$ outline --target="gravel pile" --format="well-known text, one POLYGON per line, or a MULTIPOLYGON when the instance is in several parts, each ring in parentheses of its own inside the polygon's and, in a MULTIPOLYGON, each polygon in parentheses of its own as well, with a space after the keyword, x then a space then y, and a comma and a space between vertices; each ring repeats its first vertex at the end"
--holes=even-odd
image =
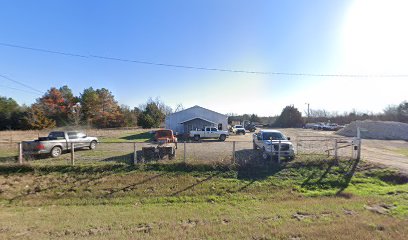
POLYGON ((361 133, 361 137, 365 139, 369 139, 392 140, 408 140, 408 124, 399 122, 383 121, 374 121, 366 120, 364 121, 356 121, 349 124, 345 128, 338 130, 336 134, 348 137, 355 137, 357 134, 357 127, 360 127, 361 133))

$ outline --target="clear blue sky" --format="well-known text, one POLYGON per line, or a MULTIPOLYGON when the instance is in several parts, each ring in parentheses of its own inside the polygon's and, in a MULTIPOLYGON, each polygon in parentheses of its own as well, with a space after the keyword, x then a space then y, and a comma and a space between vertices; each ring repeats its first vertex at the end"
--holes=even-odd
MULTIPOLYGON (((0 42, 5 43, 84 55, 99 55, 118 58, 190 66, 256 71, 335 74, 408 74, 406 57, 408 53, 407 42, 407 4, 402 0, 389 1, 305 0, 259 1, 186 1, 52 1, 0 0, 0 42)), ((150 97, 160 97, 164 102, 173 107, 180 103, 187 107, 198 105, 224 113, 256 113, 260 115, 277 115, 285 105, 293 104, 303 112, 308 102, 312 108, 322 108, 332 111, 380 111, 389 104, 397 104, 401 101, 408 100, 406 78, 346 78, 266 75, 193 70, 146 65, 91 58, 80 58, 0 46, 0 74, 22 82, 42 91, 55 87, 69 85, 77 96, 85 87, 109 88, 120 103, 134 107, 144 102, 150 97)), ((38 96, 10 88, 29 89, 0 77, 0 95, 15 98, 19 103, 32 104, 38 96)))

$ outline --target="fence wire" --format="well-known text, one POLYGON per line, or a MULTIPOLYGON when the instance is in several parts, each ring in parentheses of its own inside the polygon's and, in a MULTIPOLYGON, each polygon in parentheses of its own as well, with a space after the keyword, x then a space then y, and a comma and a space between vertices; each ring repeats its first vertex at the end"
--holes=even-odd
POLYGON ((341 157, 352 158, 354 154, 354 150, 351 138, 338 138, 330 137, 330 138, 318 136, 319 137, 309 136, 298 136, 295 142, 296 143, 295 150, 295 154, 321 155, 334 156, 336 147, 337 149, 337 156, 341 157))
MULTIPOLYGON (((147 142, 139 143, 128 142, 114 143, 99 143, 93 151, 86 147, 82 149, 75 149, 74 156, 75 165, 100 164, 114 164, 118 163, 129 164, 157 161, 184 161, 190 163, 203 163, 244 164, 252 161, 256 161, 262 159, 262 154, 261 150, 254 150, 252 141, 227 142, 211 141, 205 141, 201 142, 179 142, 173 153, 171 147, 167 149, 159 149, 157 144, 147 142)), ((296 155, 314 154, 330 156, 334 156, 334 150, 336 146, 335 139, 337 142, 337 156, 341 157, 352 158, 355 156, 351 143, 351 139, 339 138, 308 138, 297 137, 293 142, 296 155)), ((72 164, 70 149, 57 158, 53 158, 48 155, 36 156, 28 156, 24 155, 24 163, 36 165, 51 165, 72 164)), ((17 143, 0 143, 0 164, 14 164, 18 162, 19 150, 17 143)))

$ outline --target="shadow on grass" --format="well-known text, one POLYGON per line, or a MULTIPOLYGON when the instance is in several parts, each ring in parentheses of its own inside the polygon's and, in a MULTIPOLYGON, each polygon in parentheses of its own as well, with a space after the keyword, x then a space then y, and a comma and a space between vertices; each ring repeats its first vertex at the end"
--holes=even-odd
POLYGON ((236 151, 235 158, 236 158, 236 162, 238 166, 237 171, 237 178, 243 180, 248 180, 252 181, 252 180, 256 181, 265 179, 269 177, 278 173, 285 168, 287 162, 283 161, 279 165, 276 160, 271 159, 267 160, 263 160, 261 151, 255 151, 251 149, 245 149, 243 150, 236 151))
POLYGON ((164 175, 166 174, 164 173, 160 173, 145 179, 136 183, 131 184, 125 187, 105 189, 109 191, 110 192, 103 197, 114 197, 112 196, 116 193, 122 192, 131 191, 135 189, 139 186, 146 183, 151 181, 164 175))
POLYGON ((131 141, 140 140, 138 141, 143 140, 144 142, 148 142, 152 140, 153 136, 151 133, 147 132, 142 132, 144 133, 140 133, 132 135, 121 137, 120 139, 131 141))
POLYGON ((184 192, 194 188, 195 187, 214 178, 215 177, 220 175, 219 171, 218 173, 215 173, 202 180, 198 181, 195 183, 187 187, 177 191, 171 194, 170 196, 176 196, 184 192))
POLYGON ((78 187, 84 186, 101 179, 107 175, 109 175, 105 173, 103 173, 98 176, 94 176, 90 177, 88 176, 84 176, 80 177, 76 176, 72 182, 65 182, 65 186, 70 186, 66 188, 61 188, 61 183, 54 184, 48 187, 44 188, 42 188, 38 186, 33 189, 28 189, 27 191, 20 194, 10 199, 8 199, 9 203, 12 203, 16 201, 21 200, 32 195, 35 195, 49 191, 57 189, 59 190, 59 193, 58 198, 60 198, 67 194, 71 192, 75 192, 78 187))
POLYGON ((18 156, 16 155, 14 156, 12 156, 0 157, 0 163, 16 163, 18 159, 18 156))
POLYGON ((310 190, 318 191, 321 190, 327 190, 331 189, 336 191, 336 195, 341 195, 344 190, 348 187, 357 169, 357 167, 360 161, 358 160, 338 161, 332 160, 325 160, 321 161, 319 168, 314 167, 310 174, 306 178, 302 183, 300 187, 310 190))
POLYGON ((127 164, 132 165, 133 163, 133 153, 128 153, 130 154, 126 154, 118 156, 114 156, 100 160, 103 162, 115 162, 121 164, 127 164))

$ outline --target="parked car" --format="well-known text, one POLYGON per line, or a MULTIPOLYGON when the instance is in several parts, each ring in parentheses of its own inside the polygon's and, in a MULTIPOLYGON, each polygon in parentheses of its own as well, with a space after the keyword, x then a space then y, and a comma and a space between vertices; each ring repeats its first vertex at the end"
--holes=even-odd
POLYGON ((74 143, 74 148, 88 148, 92 150, 96 148, 98 141, 97 137, 89 137, 85 134, 81 132, 75 131, 55 131, 49 133, 48 137, 41 137, 36 140, 32 141, 22 141, 23 150, 23 154, 31 155, 48 154, 55 158, 60 156, 63 152, 71 149, 71 143, 74 143))
POLYGON ((195 131, 190 131, 190 132, 189 136, 195 140, 195 141, 199 141, 200 139, 211 138, 218 139, 221 141, 225 141, 228 136, 229 138, 229 132, 227 131, 219 130, 215 127, 213 127, 207 126, 209 127, 204 127, 204 129, 195 131))
POLYGON ((176 136, 174 135, 172 130, 168 129, 161 129, 154 132, 154 142, 158 143, 161 146, 174 146, 174 149, 177 149, 177 144, 178 140, 176 136))
POLYGON ((313 130, 323 130, 323 126, 326 124, 321 122, 319 123, 315 123, 312 127, 313 130))
POLYGON ((154 141, 160 143, 158 144, 173 143, 177 143, 177 137, 174 135, 172 130, 168 129, 162 129, 155 131, 154 137, 154 141))
POLYGON ((322 130, 331 131, 337 131, 341 129, 342 128, 344 127, 342 126, 341 126, 335 123, 328 123, 322 126, 322 130))
POLYGON ((290 141, 290 138, 287 137, 279 131, 275 130, 262 130, 253 135, 253 150, 260 149, 262 152, 262 157, 266 160, 272 157, 278 157, 279 153, 281 157, 284 157, 291 160, 295 157, 293 145, 290 141), (280 149, 278 148, 280 143, 280 149))
POLYGON ((316 124, 317 123, 307 123, 302 127, 305 129, 313 129, 316 124))
POLYGON ((255 132, 257 128, 256 127, 254 124, 249 124, 245 126, 245 129, 251 132, 255 132))
POLYGON ((244 127, 241 125, 234 125, 232 128, 232 132, 236 134, 241 134, 245 135, 246 131, 244 127))

